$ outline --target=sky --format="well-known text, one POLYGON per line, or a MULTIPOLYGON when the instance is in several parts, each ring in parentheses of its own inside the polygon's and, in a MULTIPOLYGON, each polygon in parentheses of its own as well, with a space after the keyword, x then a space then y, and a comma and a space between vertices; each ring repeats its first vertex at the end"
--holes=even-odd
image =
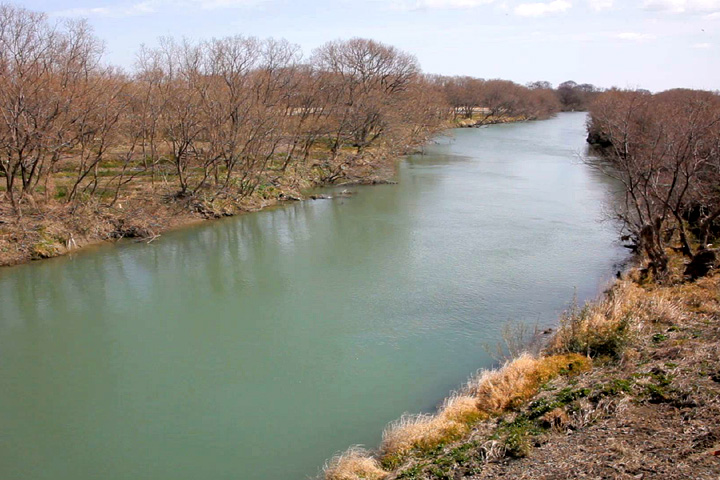
POLYGON ((601 87, 642 88, 657 91, 678 87, 720 90, 720 0, 295 0, 74 0, 10 0, 14 4, 33 10, 46 12, 52 20, 61 21, 66 18, 87 18, 98 36, 105 42, 107 62, 132 70, 140 44, 155 46, 160 35, 197 40, 240 34, 249 36, 283 38, 300 46, 307 55, 327 41, 357 37, 370 38, 392 45, 415 55, 426 73, 510 79, 521 84, 541 80, 557 84, 567 80, 594 84, 601 87))

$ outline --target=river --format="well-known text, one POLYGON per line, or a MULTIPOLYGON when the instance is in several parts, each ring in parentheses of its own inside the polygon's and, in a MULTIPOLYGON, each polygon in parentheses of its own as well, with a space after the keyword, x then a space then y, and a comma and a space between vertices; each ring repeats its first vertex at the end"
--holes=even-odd
POLYGON ((596 296, 624 258, 613 224, 602 219, 612 195, 612 182, 579 161, 586 152, 583 113, 566 113, 547 121, 454 130, 398 165, 398 184, 350 188, 354 196, 297 203, 170 233, 151 243, 127 243, 100 247, 71 256, 0 270, 0 478, 10 480, 270 480, 301 479, 317 474, 324 460, 352 444, 378 445, 384 425, 404 413, 429 411, 473 372, 492 363, 483 346, 497 344, 503 325, 511 321, 551 327, 576 294, 580 300, 596 296))

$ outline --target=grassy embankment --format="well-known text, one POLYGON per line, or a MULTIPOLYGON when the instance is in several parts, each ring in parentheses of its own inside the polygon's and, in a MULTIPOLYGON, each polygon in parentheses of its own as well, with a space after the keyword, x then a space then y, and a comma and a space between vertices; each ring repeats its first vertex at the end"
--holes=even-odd
POLYGON ((634 270, 613 284, 600 300, 565 313, 558 329, 539 356, 524 354, 495 370, 482 371, 457 392, 448 398, 434 415, 406 416, 386 428, 381 446, 375 453, 355 447, 329 461, 323 472, 326 480, 545 478, 673 478, 720 479, 720 274, 687 283, 682 276, 682 259, 674 257, 671 278, 662 284, 640 279, 639 270, 634 270))
MULTIPOLYGON (((0 201, 0 266, 17 264, 38 259, 60 256, 88 245, 124 238, 150 240, 169 230, 206 220, 256 211, 285 202, 301 200, 312 196, 306 192, 322 186, 338 185, 386 183, 394 176, 397 157, 391 151, 380 146, 368 152, 359 160, 344 168, 339 178, 330 180, 322 162, 328 153, 318 146, 309 161, 283 169, 283 160, 280 156, 261 173, 262 180, 252 194, 241 198, 220 197, 201 190, 193 195, 178 199, 176 175, 173 167, 168 161, 155 166, 153 171, 126 172, 120 162, 104 161, 98 165, 97 176, 100 182, 116 183, 122 175, 133 180, 128 187, 121 189, 119 198, 114 199, 115 189, 109 188, 99 196, 84 196, 77 202, 66 202, 65 198, 72 186, 77 173, 77 159, 70 155, 59 163, 57 169, 49 178, 47 190, 52 196, 47 197, 41 187, 35 198, 25 203, 20 217, 14 214, 8 202, 0 201)), ((197 167, 190 174, 200 178, 203 171, 197 167)), ((0 184, 0 198, 4 193, 0 184)))

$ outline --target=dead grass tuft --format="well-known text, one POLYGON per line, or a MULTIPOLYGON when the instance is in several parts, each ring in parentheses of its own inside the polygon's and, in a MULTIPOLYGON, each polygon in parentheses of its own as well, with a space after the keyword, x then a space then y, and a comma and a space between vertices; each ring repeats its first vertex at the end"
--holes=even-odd
POLYGON ((382 450, 385 456, 401 456, 414 449, 425 450, 433 449, 439 445, 459 438, 468 432, 471 425, 481 419, 482 415, 477 408, 475 397, 466 395, 454 395, 447 399, 440 410, 436 415, 405 415, 395 422, 389 425, 383 434, 382 450))
POLYGON ((570 419, 567 414, 563 408, 557 408, 542 416, 540 420, 541 420, 546 427, 554 430, 558 432, 562 432, 566 430, 567 425, 570 423, 570 419))
POLYGON ((387 476, 388 472, 384 470, 376 459, 371 456, 371 454, 364 449, 359 447, 353 447, 345 452, 334 457, 323 467, 323 478, 326 480, 381 480, 387 476))
POLYGON ((672 287, 674 295, 682 299, 685 309, 695 314, 711 315, 715 316, 720 315, 720 291, 718 277, 717 275, 713 277, 705 277, 694 282, 672 287))
POLYGON ((665 289, 648 290, 628 281, 622 281, 615 284, 602 300, 597 301, 582 308, 573 307, 562 316, 560 328, 549 344, 548 351, 556 353, 561 352, 571 352, 580 353, 592 358, 603 357, 618 359, 623 357, 626 346, 645 330, 647 324, 664 324, 671 325, 684 319, 684 309, 675 296, 665 289))
POLYGON ((573 353, 537 358, 525 353, 507 364, 502 368, 498 370, 483 371, 477 378, 470 381, 467 388, 476 397, 478 410, 490 414, 497 414, 514 407, 533 396, 544 383, 561 373, 578 373, 590 369, 591 363, 589 359, 578 354, 573 353))
POLYGON ((388 427, 383 434, 382 452, 385 462, 389 464, 397 463, 398 459, 414 450, 427 451, 460 438, 469 432, 473 424, 511 408, 533 396, 545 382, 562 373, 578 373, 588 370, 591 365, 590 359, 577 354, 568 354, 537 358, 528 354, 524 354, 514 360, 505 364, 501 369, 481 372, 477 377, 469 381, 463 394, 456 394, 447 399, 436 415, 405 415, 388 427))

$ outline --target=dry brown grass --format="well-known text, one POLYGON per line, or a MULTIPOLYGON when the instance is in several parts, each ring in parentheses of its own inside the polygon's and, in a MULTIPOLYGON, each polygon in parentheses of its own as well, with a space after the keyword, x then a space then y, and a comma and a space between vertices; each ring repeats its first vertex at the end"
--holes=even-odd
POLYGON ((626 346, 631 343, 652 324, 672 324, 684 318, 685 310, 678 296, 668 287, 660 287, 646 288, 628 280, 617 282, 602 299, 588 305, 581 309, 573 308, 563 316, 559 330, 551 340, 547 350, 551 352, 575 352, 591 357, 607 357, 621 359, 626 353, 626 346))
MULTIPOLYGON (((491 435, 502 418, 507 430, 515 418, 521 418, 528 401, 553 397, 558 394, 558 385, 568 385, 567 392, 588 392, 611 387, 627 394, 633 384, 633 392, 645 403, 645 391, 652 388, 657 379, 647 365, 648 360, 657 363, 657 368, 672 368, 669 378, 677 375, 666 395, 673 401, 677 392, 695 392, 698 375, 692 373, 694 366, 701 365, 715 378, 720 377, 720 369, 713 369, 720 355, 720 347, 712 338, 698 334, 703 329, 712 327, 720 316, 720 277, 716 276, 689 283, 656 284, 625 280, 618 281, 601 299, 582 308, 574 308, 562 318, 560 328, 546 348, 543 357, 524 353, 498 369, 482 371, 472 378, 461 392, 448 398, 434 415, 406 415, 386 428, 380 450, 383 467, 390 469, 433 465, 426 460, 441 451, 450 456, 454 448, 466 442, 476 442, 483 453, 477 457, 483 465, 508 455, 507 441, 491 435), (646 365, 637 380, 626 380, 639 365, 646 365), (599 362, 603 367, 591 369, 593 356, 617 362, 599 362), (573 380, 560 377, 589 372, 573 380), (553 387, 545 391, 542 387, 547 384, 553 387)), ((571 410, 562 403, 536 420, 550 433, 565 435, 568 430, 580 431, 604 421, 625 415, 631 401, 621 393, 599 395, 594 399, 584 398, 590 393, 582 393, 571 410)), ((334 470, 326 471, 325 479, 386 478, 365 476, 368 466, 381 466, 370 452, 352 450, 340 458, 343 472, 353 472, 344 477, 330 476, 334 470)), ((709 400, 698 400, 698 405, 710 405, 709 400)), ((689 402, 680 396, 678 402, 689 402)), ((436 478, 431 475, 416 478, 436 478)))
MULTIPOLYGON (((655 284, 619 282, 608 295, 575 320, 585 322, 575 331, 589 336, 588 325, 603 326, 603 318, 611 325, 624 324, 630 338, 618 362, 609 362, 571 381, 561 378, 550 384, 553 388, 545 390, 519 411, 527 416, 539 405, 553 405, 560 393, 579 393, 580 397, 547 413, 536 421, 535 426, 543 422, 544 431, 531 433, 528 442, 536 448, 525 458, 494 463, 482 457, 460 468, 461 472, 481 472, 472 476, 479 480, 503 478, 638 478, 663 480, 698 479, 716 480, 720 477, 720 466, 716 452, 720 452, 720 302, 720 274, 692 282, 655 284)), ((425 469, 417 478, 434 478, 425 469)), ((505 417, 510 423, 515 417, 510 414, 505 417)), ((446 471, 457 472, 455 465, 446 471)))
POLYGON ((458 439, 469 431, 471 425, 482 417, 482 413, 478 410, 476 397, 468 395, 453 395, 444 402, 443 406, 436 415, 405 415, 395 422, 389 425, 383 434, 382 452, 386 455, 402 456, 414 449, 427 450, 434 448, 439 444, 458 439))
POLYGON ((569 354, 544 357, 534 357, 528 354, 524 354, 514 360, 505 364, 503 368, 496 370, 483 371, 479 376, 469 382, 468 389, 477 398, 477 406, 480 411, 490 414, 497 414, 514 407, 531 397, 537 392, 541 385, 562 372, 573 373, 579 373, 587 370, 592 366, 588 358, 577 354, 569 354))
POLYGON ((720 289, 718 286, 718 275, 714 277, 703 278, 691 283, 674 286, 669 289, 675 295, 676 301, 682 305, 688 312, 705 315, 720 315, 720 289))
POLYGON ((469 381, 463 393, 451 396, 435 415, 406 415, 385 430, 381 449, 385 458, 391 457, 399 458, 414 450, 426 451, 448 442, 456 440, 469 432, 472 426, 480 420, 500 413, 526 400, 536 393, 541 385, 562 372, 581 372, 590 368, 590 361, 581 355, 569 354, 538 358, 528 354, 524 354, 514 360, 506 363, 501 369, 484 371, 469 381))
POLYGON ((389 473, 383 469, 377 460, 373 458, 367 451, 359 447, 353 447, 345 452, 334 457, 326 464, 323 470, 323 477, 327 480, 381 480, 389 473))
MULTIPOLYGON (((412 452, 426 452, 445 444, 458 440, 467 435, 478 422, 511 408, 533 396, 545 382, 562 373, 578 373, 590 369, 591 363, 589 359, 577 354, 569 354, 540 357, 524 354, 497 370, 483 371, 469 381, 462 393, 455 394, 446 399, 436 414, 405 415, 384 430, 381 448, 383 462, 396 467, 412 452)), ((325 468, 323 473, 325 480, 347 480, 384 478, 388 473, 382 469, 377 459, 368 451, 354 447, 346 452, 333 458, 325 468)))

